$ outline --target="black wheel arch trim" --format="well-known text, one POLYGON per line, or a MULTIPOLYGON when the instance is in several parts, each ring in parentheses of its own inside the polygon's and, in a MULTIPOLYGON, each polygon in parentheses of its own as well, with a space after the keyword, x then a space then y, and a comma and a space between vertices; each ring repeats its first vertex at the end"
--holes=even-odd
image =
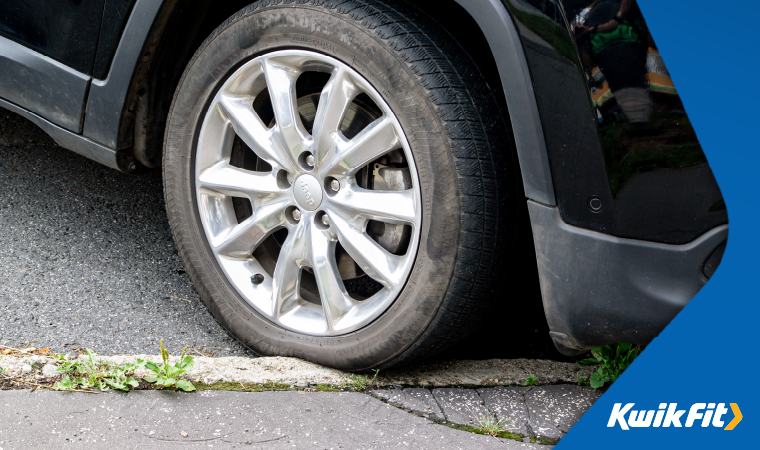
MULTIPOLYGON (((518 32, 508 12, 500 0, 455 0, 471 15, 485 36, 497 66, 509 110, 517 112, 510 115, 526 196, 540 203, 552 205, 556 203, 543 132, 530 74, 518 32)), ((87 101, 87 107, 83 130, 84 136, 107 147, 116 149, 124 108, 132 78, 145 42, 165 0, 137 0, 131 12, 105 80, 93 80, 87 101)))
POLYGON ((118 139, 124 108, 132 78, 151 28, 165 0, 137 0, 132 10, 117 47, 106 80, 92 80, 87 103, 83 131, 84 136, 105 146, 117 150, 118 139))
POLYGON ((728 237, 728 225, 722 225, 712 229, 691 242, 684 244, 666 244, 618 237, 576 227, 563 222, 558 209, 529 201, 528 206, 533 232, 544 308, 551 335, 558 349, 568 355, 577 354, 596 347, 614 342, 646 344, 655 338, 708 281, 705 265, 716 250, 726 244, 728 237))

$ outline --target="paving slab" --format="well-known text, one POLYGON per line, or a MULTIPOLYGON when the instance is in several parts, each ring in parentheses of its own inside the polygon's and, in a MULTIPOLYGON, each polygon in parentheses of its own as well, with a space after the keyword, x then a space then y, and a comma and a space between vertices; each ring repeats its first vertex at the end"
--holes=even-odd
POLYGON ((480 395, 489 411, 493 413, 498 420, 503 420, 507 423, 512 422, 512 425, 505 425, 511 432, 527 436, 534 435, 529 428, 529 420, 530 418, 524 395, 532 389, 529 387, 497 387, 495 388, 484 388, 477 391, 480 395))
POLYGON ((525 394, 525 401, 529 414, 529 426, 533 435, 554 439, 558 439, 565 435, 568 431, 592 405, 600 397, 601 393, 589 387, 573 385, 555 385, 535 387, 525 394))
POLYGON ((478 419, 489 415, 490 414, 478 392, 472 389, 444 388, 439 388, 432 391, 433 395, 440 406, 446 419, 450 422, 470 426, 478 427, 478 419))
POLYGON ((267 392, 255 393, 220 391, 204 391, 192 394, 158 391, 134 391, 127 393, 86 394, 43 391, 1 391, 0 396, 0 448, 65 448, 71 446, 110 450, 154 448, 207 448, 326 449, 330 448, 379 449, 547 449, 543 446, 480 435, 453 429, 407 413, 366 395, 358 393, 306 392, 267 392))
POLYGON ((444 415, 441 409, 430 390, 422 388, 410 388, 407 389, 374 390, 370 394, 374 397, 413 413, 437 420, 446 420, 444 415))

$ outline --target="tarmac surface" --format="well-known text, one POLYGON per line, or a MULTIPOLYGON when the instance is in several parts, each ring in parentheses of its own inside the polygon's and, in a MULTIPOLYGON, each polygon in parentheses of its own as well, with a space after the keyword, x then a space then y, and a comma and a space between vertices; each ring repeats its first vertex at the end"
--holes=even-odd
POLYGON ((161 179, 149 175, 131 176, 106 167, 53 144, 41 131, 20 117, 0 111, 4 119, 5 142, 0 141, 0 296, 0 345, 50 347, 58 351, 66 351, 76 347, 88 347, 101 354, 158 353, 159 340, 163 339, 170 353, 179 353, 184 345, 226 356, 250 354, 220 327, 200 301, 187 275, 174 245, 165 212, 161 179))

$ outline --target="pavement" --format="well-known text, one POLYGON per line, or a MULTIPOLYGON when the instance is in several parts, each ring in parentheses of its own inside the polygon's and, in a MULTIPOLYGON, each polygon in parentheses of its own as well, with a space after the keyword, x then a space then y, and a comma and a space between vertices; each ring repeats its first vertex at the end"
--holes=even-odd
POLYGON ((421 388, 406 388, 386 390, 375 390, 371 392, 373 396, 414 414, 434 420, 480 428, 481 418, 492 417, 503 422, 509 431, 519 435, 549 439, 561 439, 601 394, 588 387, 573 385, 549 385, 551 386, 507 387, 502 386, 476 389, 450 388, 427 389, 421 388))
POLYGON ((47 449, 75 447, 93 449, 171 448, 354 449, 547 449, 545 445, 531 444, 459 431, 407 413, 364 394, 331 392, 307 393, 302 391, 252 393, 220 391, 205 391, 194 394, 154 391, 134 391, 127 394, 113 393, 102 394, 66 393, 43 391, 5 391, 0 398, 0 449, 28 448, 47 449))

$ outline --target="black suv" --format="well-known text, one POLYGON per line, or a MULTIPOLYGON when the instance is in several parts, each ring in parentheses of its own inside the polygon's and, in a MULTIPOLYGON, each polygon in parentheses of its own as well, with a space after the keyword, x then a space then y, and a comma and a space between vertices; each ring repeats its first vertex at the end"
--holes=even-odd
POLYGON ((532 237, 518 230, 519 217, 529 214, 536 259, 520 263, 537 264, 546 318, 556 347, 569 356, 613 341, 648 343, 708 281, 719 263, 728 236, 727 213, 721 194, 642 14, 634 0, 259 0, 3 0, 0 4, 0 105, 35 122, 62 146, 125 173, 163 170, 166 209, 179 253, 200 296, 217 320, 248 348, 262 355, 291 355, 349 370, 388 367, 435 354, 465 337, 500 302, 521 303, 520 283, 507 269, 517 244, 532 237))

